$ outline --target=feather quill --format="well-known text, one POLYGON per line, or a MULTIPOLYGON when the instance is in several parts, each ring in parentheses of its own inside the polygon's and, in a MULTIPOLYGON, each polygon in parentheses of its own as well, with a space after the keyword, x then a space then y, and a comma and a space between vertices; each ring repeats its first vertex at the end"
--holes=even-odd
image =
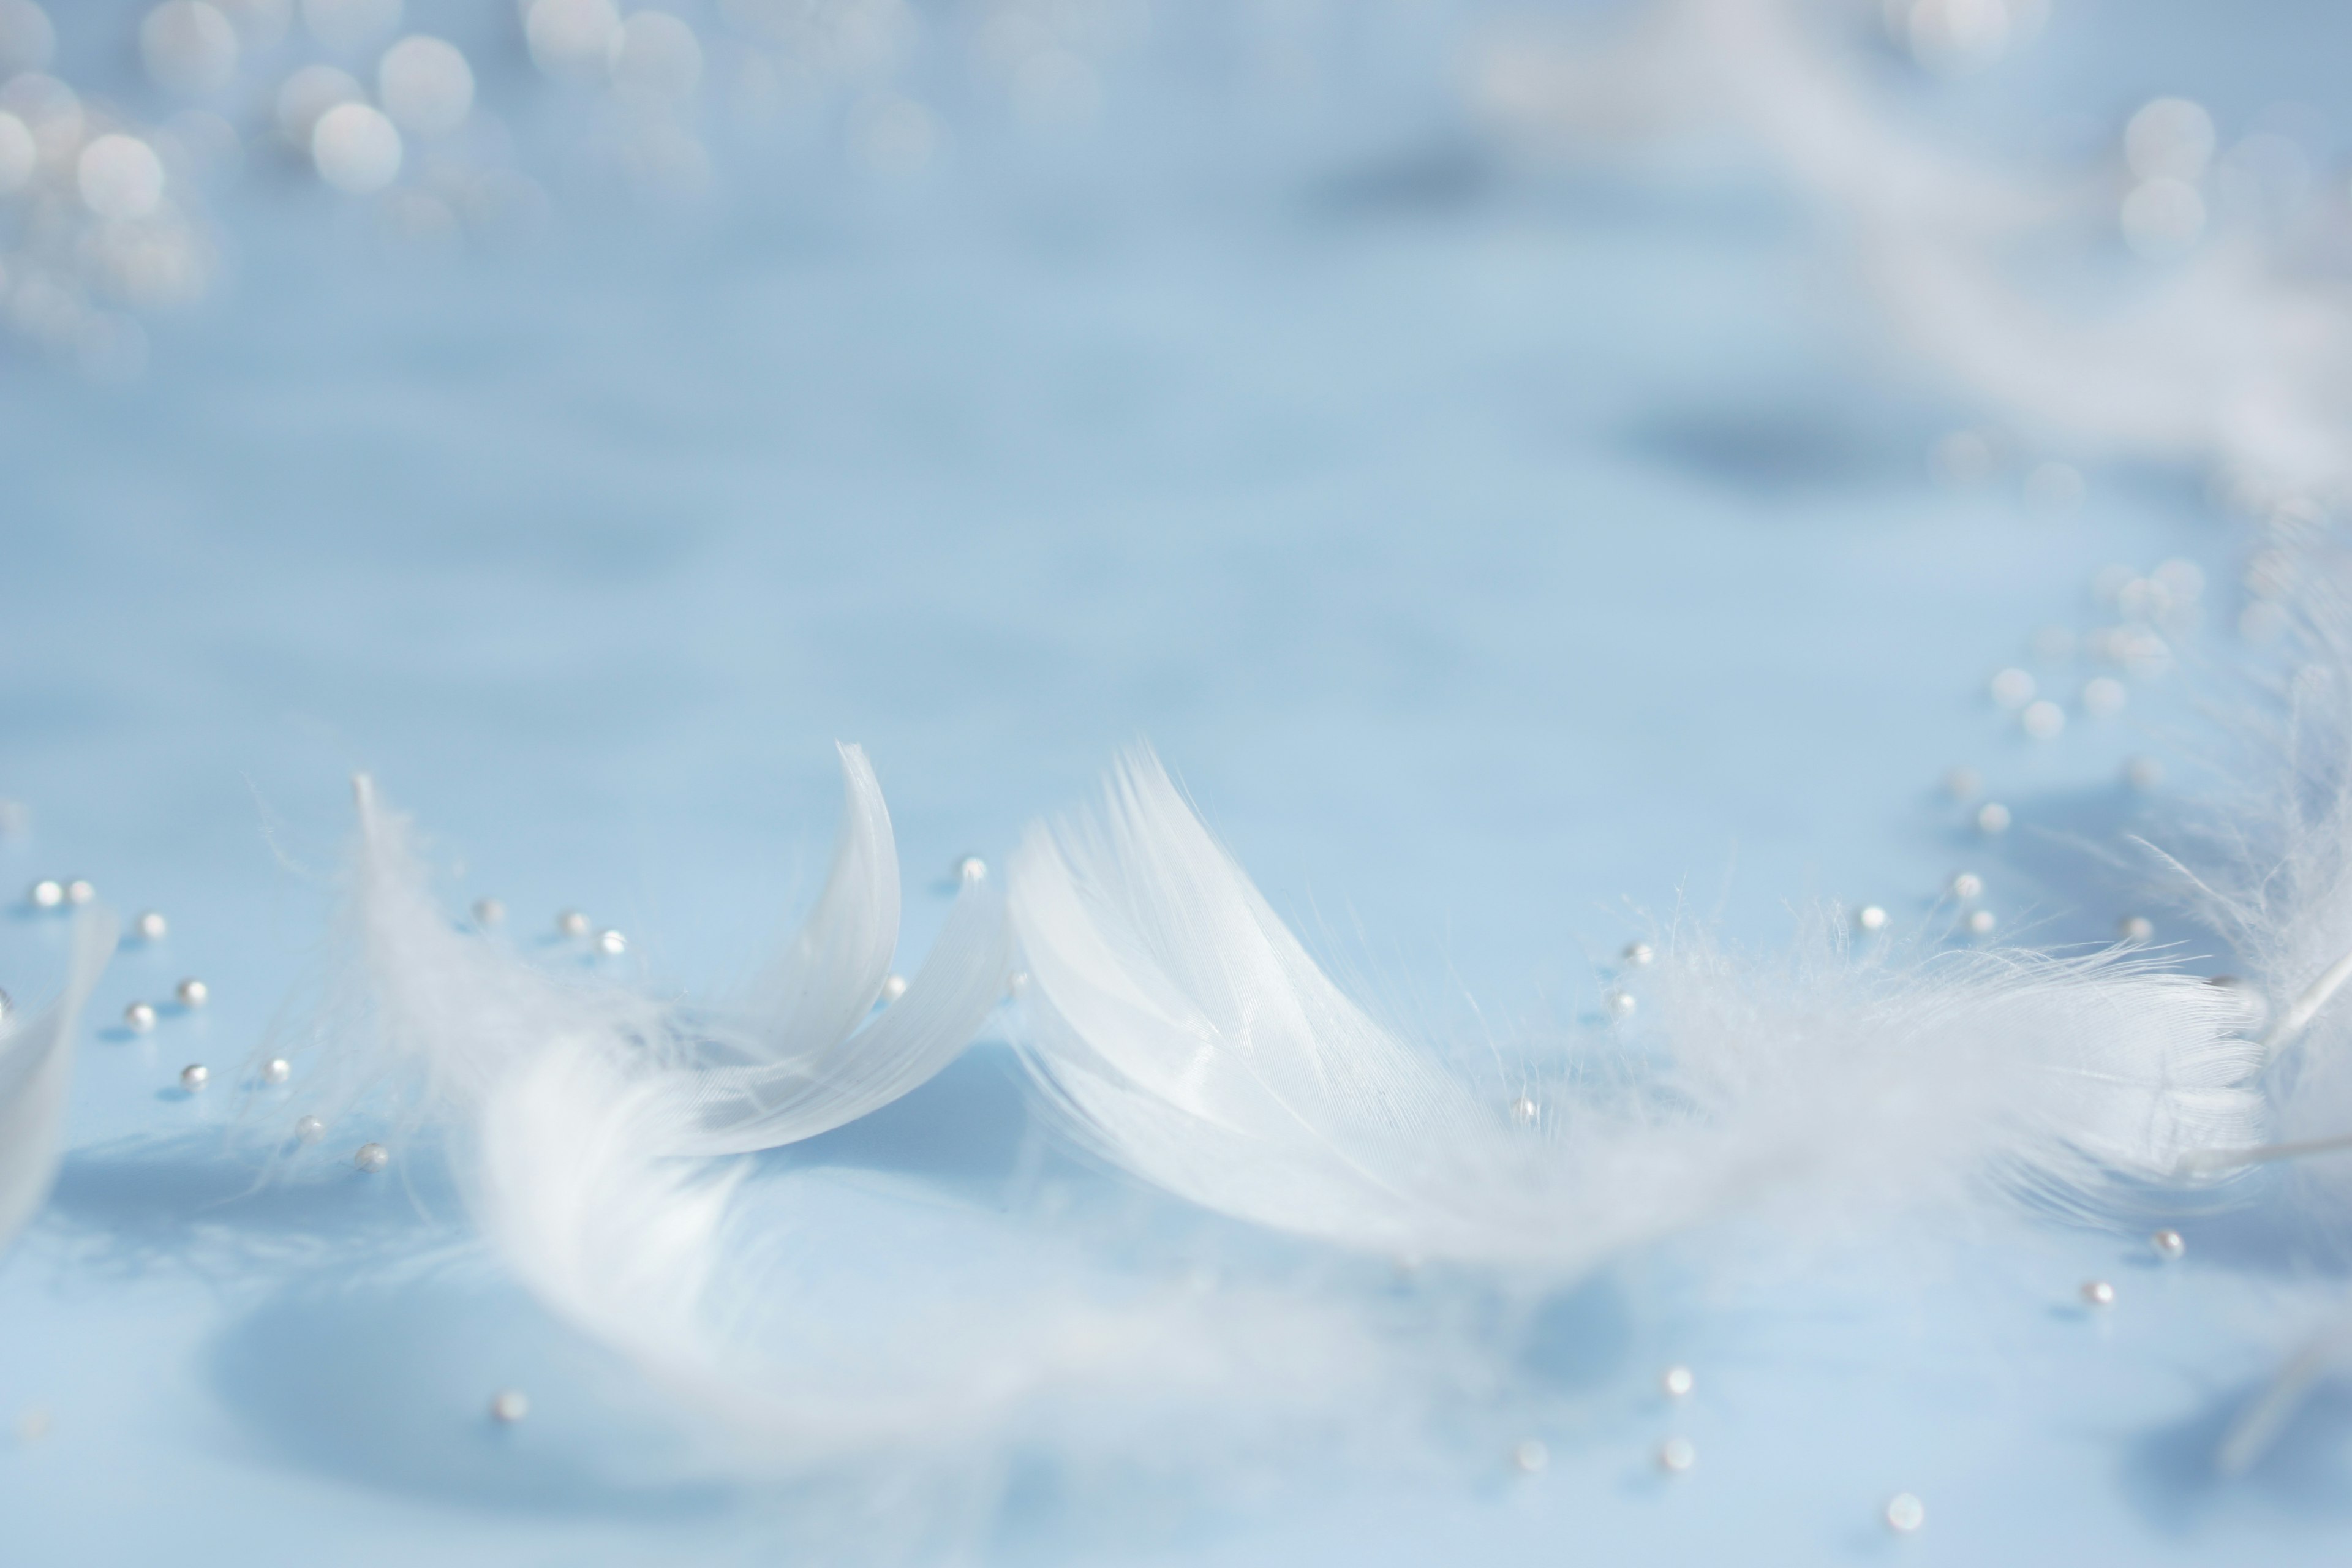
POLYGON ((116 948, 117 926, 114 915, 101 908, 79 912, 71 933, 68 963, 59 994, 38 1014, 28 1018, 12 1012, 0 1025, 0 1252, 4 1250, 44 1202, 56 1176, 76 1036, 82 1009, 116 948))
POLYGON ((1480 1086, 1377 1022, 1328 979, 1201 823, 1149 750, 1122 759, 1098 808, 1032 831, 1011 864, 1010 910, 1028 970, 1026 1058, 1045 1097, 1084 1146, 1156 1185, 1217 1212, 1349 1247, 1574 1274, 1622 1249, 1741 1213, 1835 1225, 2006 1185, 2088 1209, 2111 1178, 2171 1175, 2185 1150, 2258 1131, 2263 1103, 2244 1082, 2260 1058, 2237 997, 2119 957, 1953 952, 1907 964, 1848 951, 1826 919, 1789 961, 1764 964, 1724 952, 1697 932, 1676 932, 1646 984, 1657 1021, 1512 1085, 1480 1086))

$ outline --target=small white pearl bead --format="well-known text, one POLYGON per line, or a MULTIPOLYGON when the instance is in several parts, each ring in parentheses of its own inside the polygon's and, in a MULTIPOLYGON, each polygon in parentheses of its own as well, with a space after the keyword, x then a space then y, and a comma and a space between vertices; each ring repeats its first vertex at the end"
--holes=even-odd
POLYGON ((1999 803, 1986 803, 1976 814, 1975 822, 1979 830, 1988 836, 1998 836, 2006 832, 2012 823, 2012 816, 2009 807, 1999 803))
POLYGON ((2118 934, 2122 941, 2132 943, 2146 943, 2155 935, 2152 922, 2145 917, 2134 915, 2126 917, 2119 921, 2117 928, 2118 934))
POLYGON ((1695 1379, 1691 1369, 1685 1365, 1676 1364, 1667 1368, 1661 1377, 1661 1384, 1666 1395, 1677 1399, 1687 1396, 1695 1388, 1695 1379))
POLYGON ((2085 1303, 2095 1308, 2105 1308, 2113 1305, 2116 1298, 2116 1289, 2110 1282, 2104 1280, 2092 1280, 2084 1283, 2081 1289, 2081 1294, 2085 1303))
POLYGON ((1969 914, 1966 922, 1968 930, 1973 934, 1979 936, 1989 935, 1997 926, 1996 917, 1989 910, 1978 910, 1969 914))
POLYGON ((127 1006, 123 1015, 126 1026, 135 1032, 143 1033, 152 1029, 156 1021, 156 1013, 152 1005, 144 1002, 134 1002, 127 1006))
POLYGON ((2242 1033, 2252 1035, 2262 1031, 2269 1022, 2270 1009, 2266 997, 2236 975, 2223 974, 2211 977, 2206 983, 2231 998, 2241 1008, 2242 1015, 2239 1026, 2242 1033))
POLYGON ((260 1076, 265 1083, 272 1085, 282 1085, 289 1079, 291 1071, 290 1062, 284 1058, 271 1058, 262 1068, 260 1076))
POLYGON ((1654 962, 1655 954, 1654 947, 1648 942, 1636 941, 1629 944, 1623 949, 1621 956, 1623 963, 1632 967, 1647 967, 1654 962))
POLYGON ((315 1143, 321 1139, 326 1129, 323 1121, 316 1116, 306 1115, 299 1119, 295 1124, 294 1134, 298 1142, 306 1144, 315 1143))
POLYGON ((179 1076, 179 1081, 184 1089, 192 1092, 202 1089, 209 1080, 209 1071, 203 1064, 190 1064, 183 1068, 179 1076))
POLYGON ((965 883, 975 882, 984 879, 987 874, 987 865, 983 858, 977 855, 968 855, 960 858, 955 864, 953 869, 956 879, 965 883))
POLYGON ((502 1424, 514 1424, 526 1418, 530 1406, 527 1395, 520 1390, 507 1389, 495 1394, 489 1405, 489 1413, 493 1419, 502 1424))
POLYGON ((599 952, 606 956, 619 956, 625 952, 627 944, 624 933, 613 929, 607 929, 598 934, 596 941, 596 946, 599 952))
POLYGON ((1868 905, 1862 908, 1855 916, 1855 923, 1862 931, 1874 933, 1885 930, 1889 922, 1889 915, 1884 908, 1876 905, 1868 905))
POLYGON ((354 1154, 354 1165, 363 1172, 376 1173, 384 1170, 390 1163, 389 1151, 379 1142, 371 1142, 362 1145, 354 1154))
POLYGON ((1948 794, 1957 801, 1965 802, 1973 798, 1980 793, 1983 787, 1982 776, 1976 769, 1963 765, 1951 768, 1945 776, 1944 786, 1948 794))
POLYGON ((1622 1019, 1631 1016, 1636 1009, 1637 1004, 1635 996, 1621 989, 1613 989, 1603 994, 1601 1000, 1602 1009, 1608 1016, 1613 1019, 1622 1019))
POLYGON ((2098 677, 2086 683, 2082 697, 2084 712, 2095 718, 2111 718, 2123 710, 2127 701, 2127 691, 2122 682, 2111 677, 2098 677))
POLYGON ((1696 1449, 1687 1438, 1676 1437, 1666 1440, 1658 1452, 1658 1462, 1661 1468, 1670 1474, 1679 1474, 1689 1470, 1696 1462, 1696 1449))
POLYGON ((1984 886, 1981 878, 1972 873, 1963 872, 1953 877, 1950 885, 1950 891, 1955 898, 1961 900, 1971 900, 1981 895, 1984 886))
POLYGON ((168 922, 159 911, 148 910, 139 915, 134 921, 134 932, 142 941, 152 942, 162 940, 168 933, 168 922))
POLYGON ((471 908, 476 924, 486 928, 502 924, 506 917, 506 908, 501 900, 494 897, 484 897, 476 900, 471 908))
POLYGON ((2053 702, 2044 700, 2034 701, 2027 706, 2021 716, 2021 726, 2030 737, 2036 740, 2051 740, 2063 732, 2066 721, 2064 710, 2053 702))
POLYGON ((43 879, 33 883, 27 892, 27 901, 37 909, 55 909, 64 901, 65 892, 63 885, 54 879, 43 879))
POLYGON ((2164 1227, 2155 1232, 2150 1238, 2150 1247, 2158 1258, 2166 1261, 2177 1261, 2185 1255, 2186 1246, 2185 1239, 2178 1230, 2164 1227))
POLYGON ((2136 758, 2128 763, 2125 770, 2126 783, 2133 789, 2143 793, 2151 792, 2161 786, 2165 777, 2163 766, 2155 760, 2147 758, 2136 758))
POLYGON ((176 998, 185 1007, 194 1009, 203 1007, 209 1001, 209 987, 200 979, 190 977, 181 981, 175 990, 176 998))
POLYGON ((1547 1468, 1549 1458, 1549 1447, 1540 1440, 1530 1438, 1518 1442, 1512 1450, 1512 1461, 1516 1468, 1523 1473, 1531 1474, 1538 1472, 1547 1468))
POLYGON ((1924 1525, 1926 1514, 1923 1502, 1916 1496, 1906 1492, 1897 1494, 1885 1504, 1884 1516, 1888 1528, 1899 1533, 1908 1534, 1916 1532, 1924 1525))
POLYGON ((908 982, 901 976, 893 973, 887 978, 882 987, 881 997, 885 1003, 895 1002, 904 994, 908 987, 908 982))
POLYGON ((1513 1101, 1509 1109, 1513 1121, 1522 1125, 1532 1125, 1538 1118, 1539 1109, 1536 1101, 1523 1094, 1513 1101))
POLYGON ((67 902, 73 905, 87 905, 96 899, 96 890, 93 884, 86 879, 75 879, 65 884, 64 896, 67 902))
POLYGON ((567 910, 558 915, 556 924, 560 935, 576 940, 586 937, 591 931, 591 924, 586 915, 577 910, 567 910))

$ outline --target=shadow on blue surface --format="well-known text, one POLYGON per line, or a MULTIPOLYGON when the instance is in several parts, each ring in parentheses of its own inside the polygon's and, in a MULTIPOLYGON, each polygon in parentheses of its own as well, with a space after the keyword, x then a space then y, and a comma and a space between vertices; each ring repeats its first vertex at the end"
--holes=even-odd
POLYGON ((2263 1391, 2258 1384, 2216 1399, 2189 1420, 2148 1434, 2131 1447, 2121 1480, 2133 1507, 2154 1527, 2173 1534, 2189 1535, 2215 1515, 2244 1511, 2250 1503, 2308 1517, 2352 1520, 2352 1388, 2336 1380, 2324 1383, 2305 1400, 2263 1458, 2242 1477, 2223 1476, 2214 1458, 2231 1423, 2263 1391))
POLYGON ((447 1275, 421 1278, 408 1271, 373 1277, 320 1276, 295 1285, 230 1327, 213 1347, 210 1380, 218 1400, 282 1462, 352 1483, 455 1503, 517 1510, 652 1516, 700 1514, 725 1507, 735 1494, 728 1486, 679 1474, 686 1445, 602 1389, 617 1387, 620 1373, 510 1288, 447 1275), (491 1395, 506 1387, 526 1390, 532 1402, 528 1419, 505 1426, 488 1414, 491 1395))

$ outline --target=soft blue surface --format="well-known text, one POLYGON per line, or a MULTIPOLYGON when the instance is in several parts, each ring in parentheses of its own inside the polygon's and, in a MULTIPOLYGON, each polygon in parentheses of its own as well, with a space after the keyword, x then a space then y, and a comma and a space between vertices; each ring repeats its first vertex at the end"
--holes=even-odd
MULTIPOLYGON (((47 1409, 55 1429, 0 1453, 0 1559, 15 1564, 767 1562, 797 1540, 789 1508, 664 1474, 660 1439, 597 1363, 481 1264, 403 1269, 465 1235, 427 1179, 258 1194, 224 1147, 231 1072, 312 972, 351 767, 371 767, 528 931, 569 904, 626 930, 652 977, 699 985, 730 977, 814 887, 835 807, 832 741, 866 743, 887 791, 910 883, 906 952, 922 952, 946 903, 921 884, 1085 791, 1118 745, 1149 735, 1271 898, 1384 998, 1446 1030, 1576 1028, 1608 954, 1678 900, 1769 942, 1793 900, 1878 900, 1912 921, 1963 863, 1985 872, 1993 906, 2057 939, 2103 938, 2127 904, 2030 830, 2109 831, 2131 810, 2117 768, 2185 718, 2158 682, 2120 719, 2033 746, 1980 693, 2042 625, 2089 626, 2097 568, 2200 560, 2227 622, 2236 543, 2186 476, 2097 469, 2079 516, 2027 518, 2006 489, 1935 491, 1921 454, 1972 411, 1873 354, 1828 251, 1769 189, 1679 192, 1520 164, 1449 107, 1451 16, 1403 7, 1307 32, 1330 77, 1310 107, 1277 111, 1213 45, 1239 24, 1180 26, 1120 75, 1091 151, 1045 153, 971 130, 952 174, 877 190, 813 153, 733 163, 714 209, 654 224, 570 195, 544 247, 500 261, 388 256, 326 195, 259 178, 220 197, 238 276, 204 313, 158 329, 143 384, 98 391, 21 359, 0 366, 0 792, 32 806, 33 832, 0 845, 0 879, 86 874, 121 908, 166 910, 170 939, 121 956, 94 1004, 56 1202, 0 1268, 0 1414, 47 1409), (1935 786, 1953 763, 1977 764, 2020 827, 1988 847, 1935 786), (191 973, 216 1000, 137 1039, 108 1026, 191 973), (491 1432, 482 1401, 508 1383, 531 1391, 530 1422, 491 1432), (192 1101, 171 1087, 183 1061, 210 1061, 217 1088, 192 1101)), ((1245 1563, 2336 1562, 2352 1547, 2342 1468, 2352 1405, 2327 1394, 2255 1476, 2226 1488, 2205 1467, 2212 1437, 2316 1309, 2275 1246, 2205 1221, 2181 1269, 2143 1268, 2136 1238, 2053 1228, 1927 1243, 1717 1295, 1637 1264, 1573 1306, 1541 1476, 1295 1480, 1272 1501, 1142 1522, 1021 1510, 982 1552, 1013 1562, 1245 1563), (1701 1392, 1673 1415, 1648 1391, 1669 1359, 1698 1368, 1701 1392), (1928 1529, 1897 1542, 1877 1515, 1898 1489, 1927 1500, 1928 1529), (1667 1485, 1649 1458, 1669 1430, 1696 1441, 1699 1468, 1667 1485), (2071 1305, 2087 1276, 2116 1278, 2124 1302, 2096 1322, 2071 1305)), ((1001 1048, 989 1047, 901 1106, 774 1163, 841 1204, 969 1206, 961 1243, 984 1259, 1027 1135, 1001 1048)), ((2183 86, 2249 104, 2327 51, 2216 51, 2181 7, 2061 6, 2046 58, 2006 89, 2040 121, 2183 86)), ((56 919, 0 919, 0 984, 37 994, 63 951, 56 919)), ((102 62, 129 25, 97 9, 68 20, 77 58, 102 62)), ((1996 118, 1983 87, 1954 116, 1996 118)))

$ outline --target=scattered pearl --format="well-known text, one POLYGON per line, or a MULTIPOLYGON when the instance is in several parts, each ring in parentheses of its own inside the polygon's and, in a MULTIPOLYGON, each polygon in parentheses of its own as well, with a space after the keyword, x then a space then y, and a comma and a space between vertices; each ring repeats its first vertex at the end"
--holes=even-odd
POLYGON ((2159 1258, 2168 1262, 2179 1260, 2186 1253, 2186 1240, 2179 1231, 2169 1228, 2157 1230, 2150 1237, 2150 1246, 2159 1258))
POLYGON ((2270 1008, 2266 998, 2237 975, 2222 974, 2210 977, 2206 984, 2231 996, 2245 1013, 2241 1032, 2252 1034, 2261 1030, 2268 1024, 2270 1008))
POLYGON ((379 1142, 371 1142, 361 1145, 354 1154, 354 1165, 362 1171, 373 1173, 383 1171, 391 1162, 388 1150, 379 1142))
POLYGON ((959 882, 969 883, 983 880, 987 874, 987 866, 983 858, 977 855, 966 855, 959 859, 954 866, 954 874, 959 882))
POLYGON ((325 1129, 323 1121, 316 1116, 305 1115, 297 1121, 294 1130, 294 1135, 298 1142, 304 1144, 315 1143, 322 1138, 325 1129))
POLYGON ((52 1429, 52 1416, 46 1408, 36 1406, 26 1410, 18 1420, 16 1430, 19 1440, 26 1444, 37 1443, 47 1436, 52 1429))
POLYGON ((2134 758, 2126 763, 2125 770, 2125 782, 2133 790, 2143 793, 2149 793, 2161 786, 2165 777, 2163 766, 2152 758, 2134 758))
POLYGON ((87 905, 96 899, 96 890, 93 884, 86 879, 76 879, 66 883, 63 890, 66 902, 74 905, 87 905))
POLYGON ((1999 803, 1987 803, 1976 813, 1975 823, 1979 831, 1988 836, 1997 836, 2006 832, 2011 825, 2012 817, 2010 808, 1999 803))
POLYGON ((2066 713, 2056 703, 2044 700, 2032 702, 2025 708, 2021 717, 2021 727, 2032 739, 2050 741, 2063 731, 2066 713))
POLYGON ((1855 914, 1855 925, 1864 932, 1876 932, 1885 929, 1889 921, 1888 912, 1883 908, 1875 905, 1866 905, 1855 914))
POLYGON ((2012 668, 2003 669, 1994 676, 1990 684, 1990 692, 1994 701, 2001 708, 2012 710, 2022 709, 2035 698, 2036 683, 2031 673, 2021 668, 2012 668))
POLYGON ((1622 952, 1621 958, 1625 964, 1634 967, 1647 967, 1654 962, 1655 952, 1652 945, 1644 942, 1636 941, 1627 945, 1622 952))
POLYGON ((149 910, 139 914, 132 925, 138 938, 146 942, 159 941, 168 933, 168 924, 164 916, 158 911, 149 910))
POLYGON ((495 897, 485 897, 476 900, 471 908, 476 924, 486 928, 502 924, 506 918, 507 910, 502 901, 495 897))
POLYGON ((1983 890, 1983 879, 1972 873, 1963 872, 1956 875, 1949 885, 1952 895, 1959 900, 1971 900, 1980 896, 1983 890))
POLYGON ((179 1076, 179 1080, 183 1088, 191 1092, 201 1090, 209 1081, 209 1071, 203 1064, 190 1064, 183 1068, 179 1076))
POLYGON ((43 879, 33 883, 26 893, 27 901, 33 906, 41 909, 55 909, 63 902, 65 895, 64 885, 53 879, 43 879))
POLYGON ((1985 910, 1976 910, 1969 915, 1966 924, 1970 933, 1979 937, 1990 934, 1996 927, 1997 921, 1991 911, 1985 910))
POLYGON ((1630 994, 1621 989, 1612 989, 1603 994, 1601 1004, 1604 1011, 1611 1018, 1621 1019, 1628 1016, 1635 1011, 1637 1004, 1635 998, 1630 994))
POLYGON ((1530 1438, 1520 1441, 1512 1450, 1512 1462, 1522 1473, 1534 1474, 1547 1468, 1549 1458, 1548 1447, 1540 1440, 1530 1438))
POLYGON ((289 1080, 291 1070, 290 1063, 285 1058, 271 1058, 262 1068, 260 1076, 265 1084, 280 1085, 289 1080))
POLYGON ((599 952, 606 956, 618 957, 625 952, 627 944, 625 935, 616 930, 607 928, 597 936, 596 946, 599 952))
POLYGON ((1888 1528, 1899 1533, 1907 1534, 1916 1532, 1925 1523, 1925 1506, 1916 1495, 1906 1492, 1897 1494, 1885 1504, 1884 1516, 1888 1528))
POLYGON ((1658 1464, 1662 1469, 1671 1474, 1679 1474, 1689 1470, 1695 1463, 1696 1452, 1693 1444, 1686 1438, 1674 1437, 1663 1444, 1658 1453, 1658 1464))
POLYGON ((2113 1306, 2117 1296, 2115 1288, 2110 1282, 2104 1280, 2092 1280, 2084 1283, 2081 1289, 2081 1294, 2085 1303, 2095 1308, 2103 1309, 2113 1306))
POLYGON ((2137 944, 2148 942, 2154 935, 2153 923, 2144 916, 2132 915, 2125 917, 2118 921, 2117 930, 2120 939, 2126 942, 2137 944))
POLYGON ((144 1033, 153 1029, 157 1016, 153 1006, 144 1002, 134 1002, 126 1007, 123 1016, 125 1026, 134 1032, 144 1033))
POLYGON ((1964 802, 1970 800, 1981 793, 1983 786, 1982 776, 1976 769, 1963 765, 1951 768, 1945 776, 1944 786, 1948 794, 1955 800, 1964 802))
POLYGON ((591 928, 589 920, 585 914, 576 910, 566 910, 557 916, 556 924, 558 931, 562 936, 575 940, 586 937, 591 928))
POLYGON ((908 984, 903 976, 892 974, 886 979, 882 988, 881 998, 885 1004, 895 1002, 904 994, 908 984))
POLYGON ((1661 1386, 1669 1397, 1679 1399, 1686 1396, 1693 1391, 1695 1384, 1694 1375, 1689 1366, 1678 1364, 1667 1367, 1661 1378, 1661 1386))
POLYGON ((194 1009, 204 1007, 209 999, 209 987, 200 979, 191 977, 183 979, 174 990, 177 999, 185 1008, 194 1009))
POLYGON ((1522 1125, 1531 1125, 1538 1119, 1539 1108, 1535 1100, 1524 1094, 1513 1100, 1509 1109, 1514 1121, 1522 1125))
POLYGON ((520 1421, 528 1415, 530 1406, 527 1395, 520 1390, 509 1389, 495 1394, 489 1405, 489 1414, 496 1422, 510 1425, 520 1421))

